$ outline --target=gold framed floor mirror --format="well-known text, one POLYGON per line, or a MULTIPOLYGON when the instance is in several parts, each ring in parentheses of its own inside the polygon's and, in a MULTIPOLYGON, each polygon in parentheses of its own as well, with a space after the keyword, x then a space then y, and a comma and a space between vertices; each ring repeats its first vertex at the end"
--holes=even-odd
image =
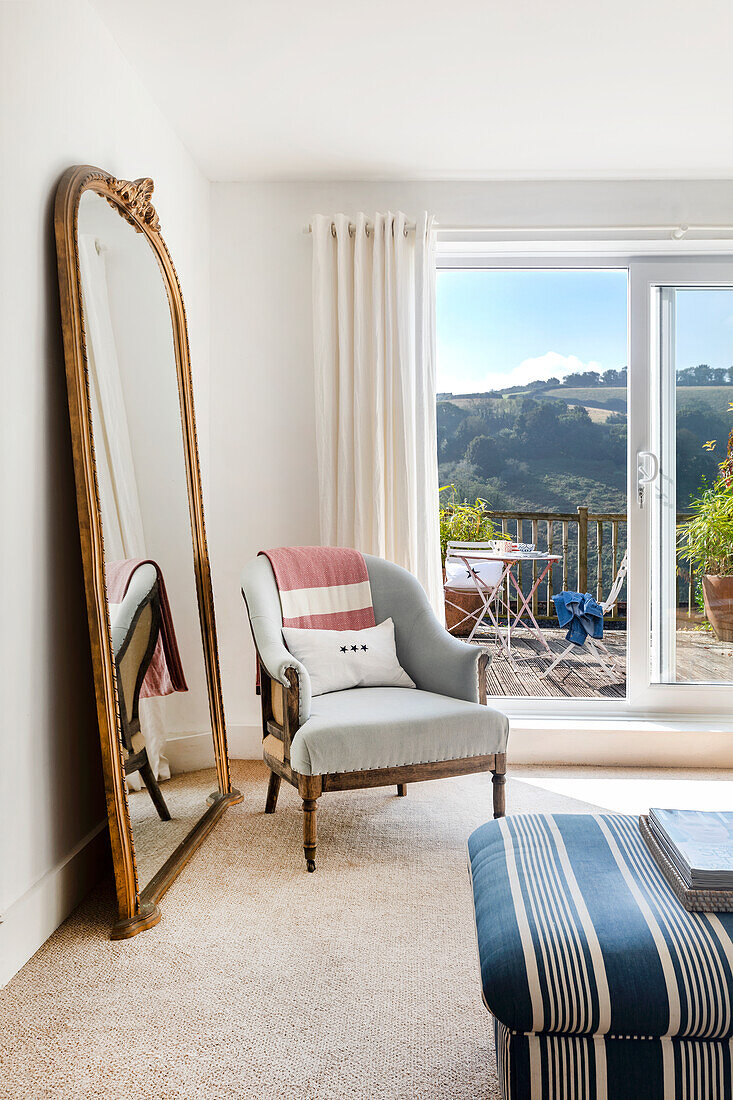
POLYGON ((153 180, 126 181, 86 165, 69 168, 58 185, 54 213, 65 360, 86 599, 118 910, 111 937, 129 937, 159 922, 161 898, 226 809, 242 797, 231 785, 218 657, 212 586, 206 538, 186 314, 180 284, 152 202, 153 180))

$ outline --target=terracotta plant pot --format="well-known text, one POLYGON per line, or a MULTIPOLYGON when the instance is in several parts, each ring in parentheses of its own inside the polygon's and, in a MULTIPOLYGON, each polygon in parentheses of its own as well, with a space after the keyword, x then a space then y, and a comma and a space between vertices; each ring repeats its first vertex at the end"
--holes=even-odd
POLYGON ((705 611, 708 619, 718 639, 724 641, 733 641, 733 575, 702 575, 702 588, 705 611))
MULTIPOLYGON (((446 626, 447 630, 458 637, 467 636, 475 624, 476 619, 465 619, 462 623, 461 621, 467 613, 479 611, 482 606, 482 601, 476 592, 451 590, 445 592, 445 606, 446 626), (450 606, 449 601, 457 606, 450 606), (458 606, 463 610, 458 611, 458 606)), ((445 568, 442 575, 445 582, 445 568)))

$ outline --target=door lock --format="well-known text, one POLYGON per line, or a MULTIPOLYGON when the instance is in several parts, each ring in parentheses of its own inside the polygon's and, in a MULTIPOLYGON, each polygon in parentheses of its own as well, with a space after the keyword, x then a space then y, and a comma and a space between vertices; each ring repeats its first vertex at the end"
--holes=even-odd
POLYGON ((659 473, 659 460, 657 455, 649 451, 639 451, 637 455, 637 489, 639 508, 644 506, 645 487, 655 481, 659 473))

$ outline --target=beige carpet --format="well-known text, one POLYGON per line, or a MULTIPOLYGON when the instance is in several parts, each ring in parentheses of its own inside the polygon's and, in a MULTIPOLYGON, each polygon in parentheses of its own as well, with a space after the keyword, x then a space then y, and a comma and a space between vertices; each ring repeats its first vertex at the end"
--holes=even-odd
MULTIPOLYGON (((294 790, 284 784, 275 816, 264 816, 265 772, 261 764, 234 762, 234 777, 246 800, 228 812, 164 899, 160 925, 128 942, 110 942, 107 932, 114 913, 109 884, 95 891, 0 994, 0 1095, 3 1100, 60 1100, 97 1097, 107 1100, 246 1098, 288 1100, 474 1100, 497 1097, 491 1021, 481 1003, 465 848, 469 832, 491 815, 490 777, 476 776, 409 786, 407 799, 398 799, 391 789, 325 795, 320 802, 318 871, 308 876, 302 859, 300 805, 294 790)), ((587 803, 535 784, 526 777, 507 783, 509 811, 583 812, 587 803)))

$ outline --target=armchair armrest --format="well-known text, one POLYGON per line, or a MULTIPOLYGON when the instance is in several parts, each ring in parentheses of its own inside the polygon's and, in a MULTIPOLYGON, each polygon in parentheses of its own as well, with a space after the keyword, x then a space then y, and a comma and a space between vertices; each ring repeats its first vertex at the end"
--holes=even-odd
POLYGON ((414 621, 410 635, 402 647, 407 658, 404 664, 420 689, 449 697, 486 704, 486 671, 489 656, 478 647, 461 641, 448 633, 438 621, 431 609, 427 606, 414 621))
POLYGON ((250 620, 255 643, 260 662, 267 674, 289 691, 291 686, 287 672, 292 669, 297 677, 298 689, 298 721, 301 725, 310 717, 312 695, 310 678, 306 668, 286 649, 282 636, 282 630, 267 616, 252 616, 250 620))
POLYGON ((248 616, 259 663, 263 729, 263 739, 272 733, 283 745, 283 763, 289 765, 290 744, 296 731, 310 716, 312 691, 310 677, 305 667, 285 647, 282 632, 282 616, 278 591, 271 565, 265 557, 259 555, 244 566, 241 581, 241 589, 248 616))

